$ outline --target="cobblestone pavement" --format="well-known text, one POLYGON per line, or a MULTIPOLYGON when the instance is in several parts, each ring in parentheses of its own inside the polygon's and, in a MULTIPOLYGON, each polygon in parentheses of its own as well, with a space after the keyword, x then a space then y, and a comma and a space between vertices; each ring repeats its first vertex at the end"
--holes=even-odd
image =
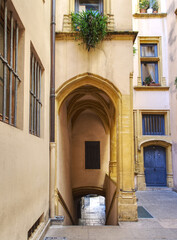
POLYGON ((177 240, 177 193, 169 190, 159 190, 155 191, 140 191, 136 192, 137 197, 139 206, 143 206, 154 218, 146 219, 142 218, 137 221, 139 222, 120 222, 118 226, 51 226, 46 235, 46 237, 52 237, 57 240, 56 236, 60 239, 59 237, 65 237, 66 240, 130 240, 136 239, 143 240, 160 240, 164 239, 171 240, 177 240))

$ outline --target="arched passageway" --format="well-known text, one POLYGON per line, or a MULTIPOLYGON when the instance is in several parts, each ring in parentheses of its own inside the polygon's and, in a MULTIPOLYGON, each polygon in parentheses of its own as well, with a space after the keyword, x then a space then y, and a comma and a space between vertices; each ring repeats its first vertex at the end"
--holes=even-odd
POLYGON ((106 224, 117 225, 118 221, 118 214, 120 219, 136 219, 137 215, 136 208, 136 198, 133 189, 133 180, 132 149, 131 141, 133 124, 132 120, 130 96, 125 96, 123 100, 119 91, 111 82, 96 75, 86 73, 69 80, 62 85, 56 92, 56 131, 55 172, 55 215, 65 215, 66 219, 65 224, 74 224, 77 220, 77 214, 75 210, 75 199, 76 189, 82 193, 91 194, 96 190, 103 191, 106 198, 106 224), (123 159, 126 158, 126 163, 123 159))
POLYGON ((91 193, 96 189, 105 188, 105 181, 106 175, 109 175, 110 171, 110 158, 111 154, 110 147, 110 137, 111 127, 114 123, 115 115, 115 109, 111 100, 105 92, 93 86, 87 84, 72 91, 63 101, 59 110, 59 116, 58 123, 60 131, 59 132, 59 164, 59 183, 65 185, 65 199, 70 199, 70 210, 76 221, 77 218, 75 209, 77 205, 75 202, 76 189, 82 189, 82 194, 90 187, 91 193))

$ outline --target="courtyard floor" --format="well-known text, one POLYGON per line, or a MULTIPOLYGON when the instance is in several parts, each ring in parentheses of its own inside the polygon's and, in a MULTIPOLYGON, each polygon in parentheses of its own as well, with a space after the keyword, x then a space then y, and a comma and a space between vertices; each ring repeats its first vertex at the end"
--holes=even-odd
POLYGON ((159 240, 163 239, 172 240, 177 240, 177 193, 173 191, 164 188, 164 190, 159 190, 137 191, 136 193, 138 200, 138 206, 142 206, 154 218, 139 218, 137 222, 120 222, 118 226, 58 226, 54 225, 50 227, 44 239, 47 240, 111 240, 131 240, 135 239, 144 240, 159 240))

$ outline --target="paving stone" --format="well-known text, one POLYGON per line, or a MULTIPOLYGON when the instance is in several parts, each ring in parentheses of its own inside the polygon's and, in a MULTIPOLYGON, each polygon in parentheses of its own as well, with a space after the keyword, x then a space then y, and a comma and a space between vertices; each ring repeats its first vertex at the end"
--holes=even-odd
POLYGON ((136 192, 136 194, 139 200, 137 205, 145 207, 148 211, 154 218, 152 219, 141 219, 137 222, 120 222, 118 226, 51 226, 48 231, 45 237, 64 237, 68 240, 137 240, 173 240, 177 240, 177 193, 171 191, 167 190, 150 190, 146 191, 136 192))

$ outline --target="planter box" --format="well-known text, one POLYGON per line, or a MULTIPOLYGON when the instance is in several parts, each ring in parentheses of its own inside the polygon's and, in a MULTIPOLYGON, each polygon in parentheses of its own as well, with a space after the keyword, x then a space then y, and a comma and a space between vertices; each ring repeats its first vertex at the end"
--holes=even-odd
POLYGON ((150 83, 149 87, 150 86, 161 86, 160 83, 150 83))

